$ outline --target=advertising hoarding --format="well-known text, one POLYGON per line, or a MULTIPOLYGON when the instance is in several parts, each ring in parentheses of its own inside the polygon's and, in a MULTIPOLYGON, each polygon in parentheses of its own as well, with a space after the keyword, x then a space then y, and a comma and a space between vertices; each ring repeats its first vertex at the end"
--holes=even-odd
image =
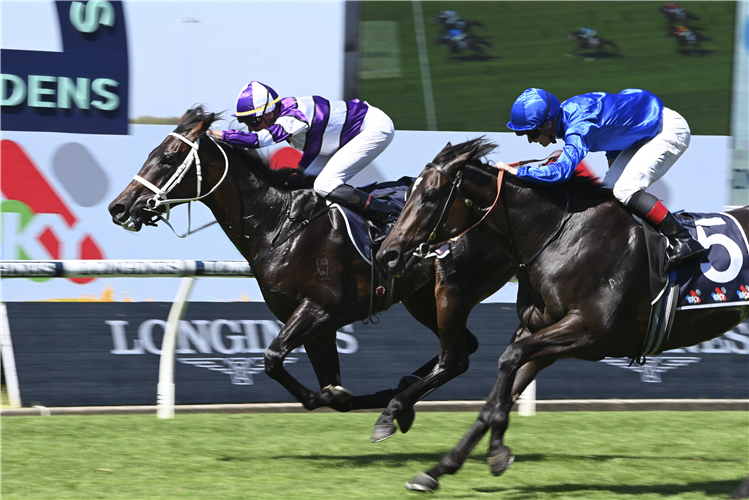
MULTIPOLYGON (((7 303, 7 310, 23 406, 148 405, 155 404, 161 342, 170 303, 111 303, 107 304, 45 303, 7 303)), ((749 327, 745 323, 725 335, 700 345, 649 357, 646 366, 628 366, 629 360, 608 358, 601 362, 561 360, 539 374, 537 394, 538 399, 716 398, 746 398, 749 391, 747 364, 749 353, 749 327)), ((176 404, 291 402, 293 398, 282 386, 264 374, 263 353, 282 326, 262 303, 192 303, 179 329, 175 364, 176 404)), ((414 371, 438 352, 439 345, 435 336, 411 317, 402 305, 396 304, 374 324, 352 324, 338 331, 337 340, 343 386, 360 396, 396 386, 401 377, 414 371)), ((514 304, 479 304, 469 319, 468 328, 479 338, 480 348, 472 356, 469 371, 427 396, 429 400, 482 400, 488 395, 497 376, 497 360, 518 324, 514 304)), ((286 360, 285 368, 308 388, 319 389, 309 361, 303 349, 297 349, 286 360)))

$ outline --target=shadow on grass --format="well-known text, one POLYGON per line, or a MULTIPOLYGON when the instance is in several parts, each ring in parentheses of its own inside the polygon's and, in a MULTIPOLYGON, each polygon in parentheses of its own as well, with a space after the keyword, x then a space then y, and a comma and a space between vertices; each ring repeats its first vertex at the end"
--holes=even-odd
POLYGON ((473 490, 482 493, 504 493, 503 498, 514 499, 537 498, 539 494, 566 494, 580 492, 600 491, 616 494, 634 495, 655 494, 670 497, 686 493, 703 492, 707 495, 730 495, 736 488, 740 481, 722 480, 720 481, 712 481, 671 484, 645 485, 578 484, 566 484, 554 485, 505 488, 500 487, 494 488, 473 488, 473 490))
POLYGON ((714 50, 694 49, 679 49, 678 52, 679 54, 689 56, 705 56, 711 54, 715 52, 714 50))
POLYGON ((469 54, 471 55, 459 56, 455 56, 448 58, 452 61, 471 62, 482 61, 497 60, 501 58, 487 54, 469 54))
MULTIPOLYGON (((445 453, 377 453, 375 454, 351 455, 324 455, 320 454, 300 455, 282 455, 270 457, 274 460, 297 460, 328 461, 339 466, 365 467, 377 464, 402 465, 409 462, 420 461, 431 463, 438 463, 445 453)), ((692 462, 696 458, 688 457, 658 456, 624 455, 583 455, 561 454, 524 454, 515 456, 514 469, 523 463, 540 462, 593 462, 600 463, 618 459, 638 461, 671 461, 678 460, 692 462)), ((256 456, 249 455, 247 456, 227 456, 217 457, 218 461, 245 461, 258 460, 256 456)), ((474 453, 466 462, 483 464, 487 461, 484 453, 474 453)), ((705 457, 698 457, 701 462, 730 463, 734 460, 705 457)))

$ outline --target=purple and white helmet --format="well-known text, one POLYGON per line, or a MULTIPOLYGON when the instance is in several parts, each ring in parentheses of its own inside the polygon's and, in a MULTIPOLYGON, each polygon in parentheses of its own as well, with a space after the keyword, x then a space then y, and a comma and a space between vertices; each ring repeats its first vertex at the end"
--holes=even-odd
POLYGON ((277 93, 270 87, 258 81, 251 81, 242 89, 237 98, 236 109, 236 114, 231 115, 241 119, 254 119, 259 120, 266 113, 273 111, 280 99, 277 93))

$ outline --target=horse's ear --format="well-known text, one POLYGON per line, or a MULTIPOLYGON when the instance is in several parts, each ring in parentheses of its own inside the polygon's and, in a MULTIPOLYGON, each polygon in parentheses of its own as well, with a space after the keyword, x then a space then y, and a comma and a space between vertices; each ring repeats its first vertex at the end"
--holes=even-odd
POLYGON ((195 141, 199 137, 204 134, 208 127, 205 121, 200 121, 189 130, 185 135, 188 140, 195 141))
POLYGON ((471 152, 466 152, 456 157, 452 160, 446 165, 444 166, 445 170, 449 170, 453 165, 466 163, 468 161, 471 156, 471 152))
POLYGON ((438 154, 434 157, 434 161, 436 162, 439 157, 449 149, 453 147, 452 146, 451 142, 448 142, 438 154))

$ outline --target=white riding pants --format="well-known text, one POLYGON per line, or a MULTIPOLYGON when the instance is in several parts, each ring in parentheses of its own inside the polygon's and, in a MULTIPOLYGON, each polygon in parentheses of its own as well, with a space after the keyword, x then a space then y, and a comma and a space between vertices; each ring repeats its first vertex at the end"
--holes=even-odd
POLYGON ((337 187, 345 183, 373 161, 391 142, 394 136, 394 127, 390 118, 381 110, 370 105, 361 127, 360 133, 331 156, 318 156, 306 170, 308 174, 322 168, 314 183, 314 190, 323 197, 327 195, 337 187))
POLYGON ((691 136, 689 127, 685 119, 678 113, 668 108, 663 109, 663 124, 657 135, 640 147, 623 151, 619 154, 602 180, 604 187, 613 188, 613 195, 625 205, 634 193, 645 189, 662 177, 681 156, 689 145, 691 136))

